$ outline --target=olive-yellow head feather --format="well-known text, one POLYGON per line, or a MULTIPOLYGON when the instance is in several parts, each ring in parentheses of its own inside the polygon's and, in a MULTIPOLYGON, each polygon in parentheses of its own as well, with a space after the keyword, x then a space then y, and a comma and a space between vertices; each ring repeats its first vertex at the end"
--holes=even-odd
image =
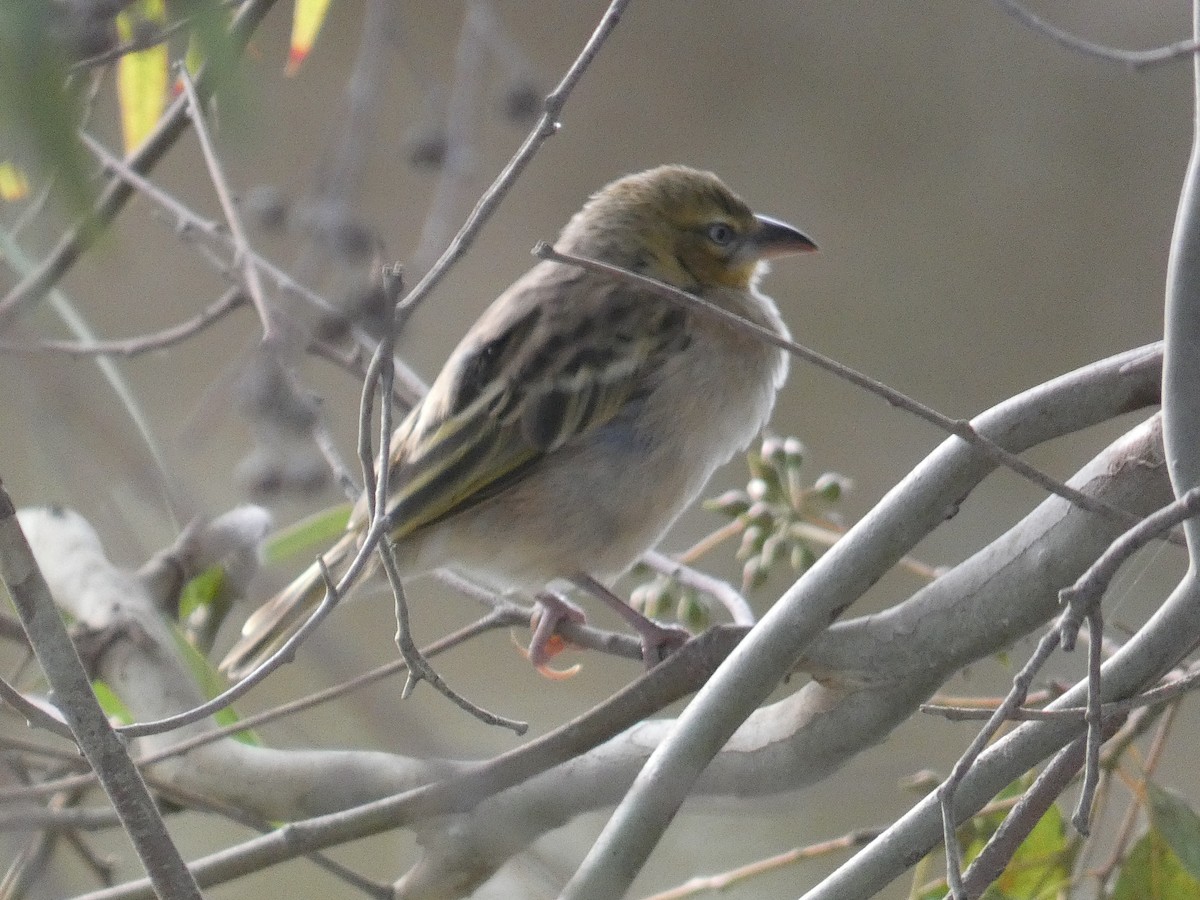
POLYGON ((754 213, 747 204, 711 173, 677 165, 667 165, 621 178, 597 192, 563 230, 558 247, 564 251, 599 258, 694 292, 720 287, 744 290, 751 286, 760 263, 770 257, 817 249, 813 241, 790 225, 754 213))

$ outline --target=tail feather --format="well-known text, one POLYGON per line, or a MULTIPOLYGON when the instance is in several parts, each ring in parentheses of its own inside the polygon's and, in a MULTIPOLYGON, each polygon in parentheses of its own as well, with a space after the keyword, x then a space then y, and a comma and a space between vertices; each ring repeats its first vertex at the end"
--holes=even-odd
MULTIPOLYGON (((325 583, 319 564, 314 563, 252 614, 243 625, 241 636, 219 664, 219 669, 233 679, 238 679, 247 674, 281 646, 301 627, 325 596, 325 583)), ((349 562, 357 548, 358 534, 350 531, 321 557, 336 581, 344 567, 349 562)))

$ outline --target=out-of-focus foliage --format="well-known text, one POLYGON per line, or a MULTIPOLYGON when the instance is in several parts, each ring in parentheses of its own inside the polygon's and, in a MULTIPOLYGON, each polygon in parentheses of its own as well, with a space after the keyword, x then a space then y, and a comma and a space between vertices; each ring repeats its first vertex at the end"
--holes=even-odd
POLYGON ((310 52, 325 20, 331 0, 296 0, 293 12, 293 19, 288 59, 286 71, 289 75, 294 74, 310 52))
MULTIPOLYGON (((127 154, 133 152, 153 130, 165 107, 168 87, 168 50, 165 42, 157 41, 144 49, 122 55, 118 62, 118 95, 120 103, 124 149, 127 154)), ((138 33, 166 23, 166 9, 164 0, 140 0, 136 4, 116 17, 117 32, 122 42, 133 43, 138 33)))
POLYGON ((0 5, 0 146, 0 156, 22 171, 41 169, 56 172, 60 196, 73 207, 82 208, 86 197, 84 159, 75 136, 80 107, 77 86, 67 80, 71 50, 86 46, 92 28, 86 16, 73 16, 57 4, 32 0, 8 0, 0 5))

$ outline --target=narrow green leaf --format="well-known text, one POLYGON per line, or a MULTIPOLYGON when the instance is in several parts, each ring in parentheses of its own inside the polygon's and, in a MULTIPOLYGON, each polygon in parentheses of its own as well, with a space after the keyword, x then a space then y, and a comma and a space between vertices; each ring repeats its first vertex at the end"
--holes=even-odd
POLYGON ((112 721, 122 724, 128 724, 134 721, 131 712, 128 708, 104 681, 97 680, 92 683, 93 691, 105 715, 112 721))
POLYGON ((198 608, 211 605, 219 595, 225 584, 225 570, 219 565, 214 565, 192 579, 185 585, 181 593, 179 608, 179 620, 185 620, 198 608))
MULTIPOLYGON (((210 699, 218 695, 228 686, 228 682, 217 670, 210 661, 196 650, 186 639, 178 629, 171 628, 177 646, 194 679, 206 698, 210 699)), ((233 707, 225 707, 213 716, 216 723, 221 726, 236 724, 240 719, 233 707)), ((261 741, 257 734, 250 729, 232 734, 233 739, 254 746, 261 746, 261 741)))
POLYGON ((279 563, 302 553, 309 553, 328 544, 343 534, 349 520, 351 505, 346 503, 316 513, 280 530, 265 542, 263 549, 263 559, 269 564, 279 563))

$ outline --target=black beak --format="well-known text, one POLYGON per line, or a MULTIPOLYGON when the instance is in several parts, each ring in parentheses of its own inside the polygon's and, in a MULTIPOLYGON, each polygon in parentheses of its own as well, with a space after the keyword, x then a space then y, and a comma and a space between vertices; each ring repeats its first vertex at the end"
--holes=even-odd
POLYGON ((754 215, 758 227, 750 236, 750 242, 756 250, 756 256, 761 259, 767 259, 775 257, 817 250, 817 246, 811 238, 785 222, 763 215, 754 215))

